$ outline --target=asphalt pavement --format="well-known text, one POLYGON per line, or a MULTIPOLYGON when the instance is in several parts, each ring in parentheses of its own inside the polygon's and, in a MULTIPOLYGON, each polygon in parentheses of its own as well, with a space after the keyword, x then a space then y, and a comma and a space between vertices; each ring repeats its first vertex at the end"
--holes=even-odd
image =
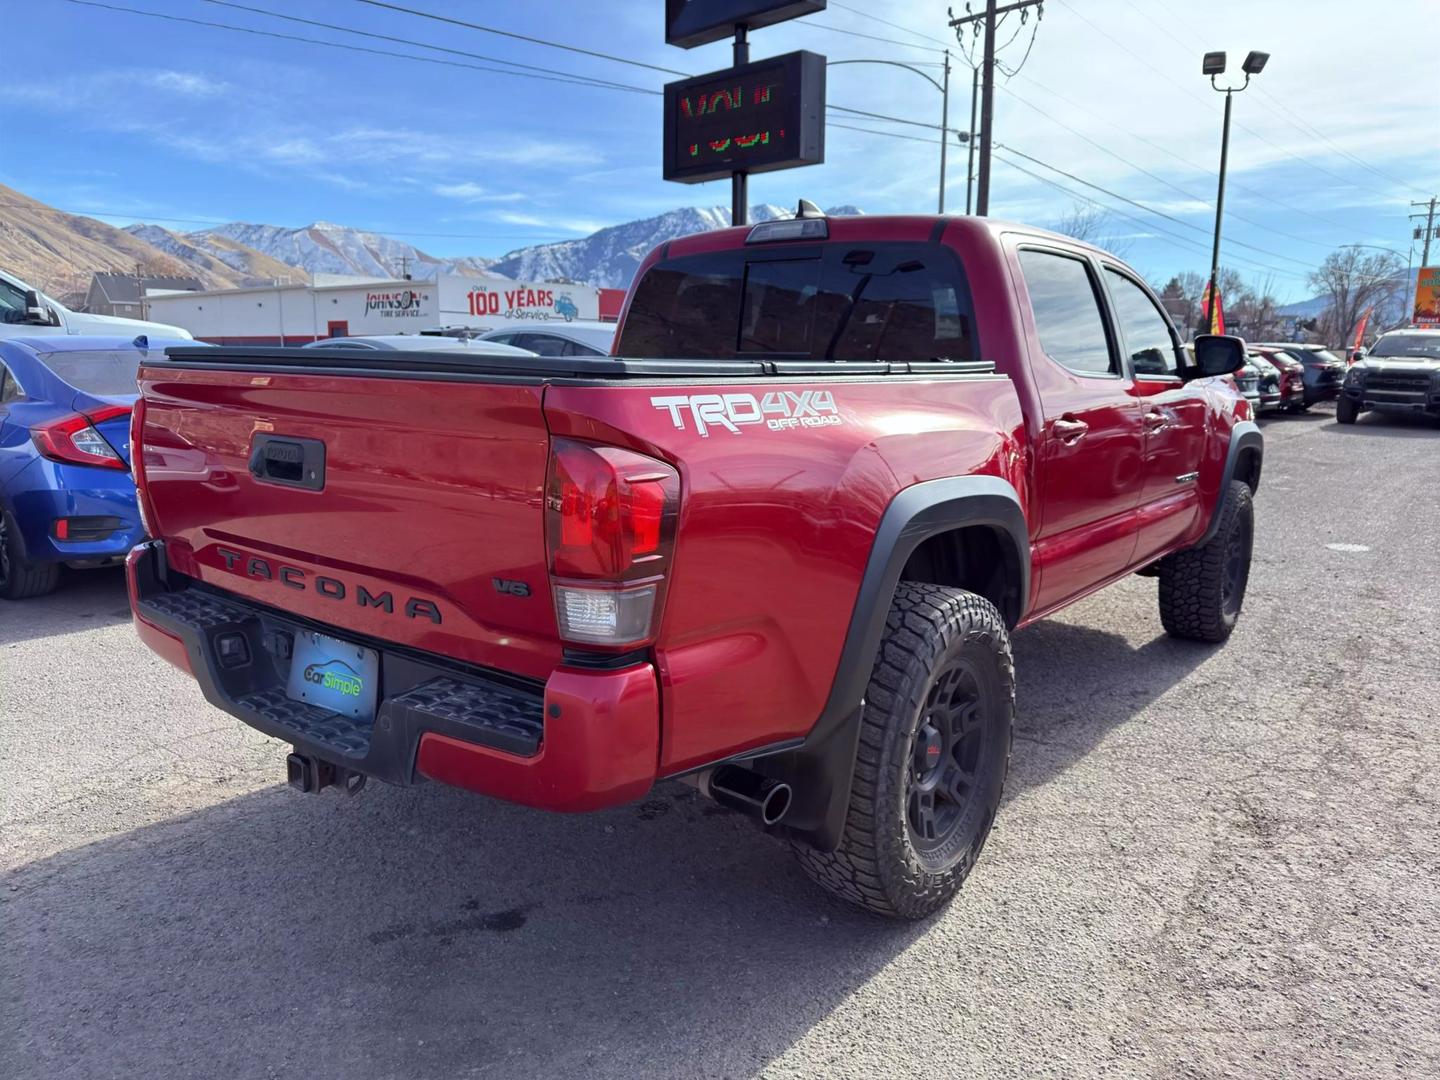
POLYGON ((1370 416, 1345 429, 1322 411, 1268 421, 1253 574, 1239 629, 1223 648, 1171 641, 1160 630, 1153 579, 1134 577, 1015 637, 1020 719, 1006 801, 978 869, 948 911, 923 925, 894 925, 847 908, 813 888, 781 845, 678 785, 663 785, 640 803, 590 816, 552 816, 433 786, 304 797, 283 785, 284 747, 206 705, 194 684, 140 647, 129 626, 123 583, 115 572, 77 575, 54 597, 0 606, 0 1077, 133 1077, 1078 1077, 1419 1077, 1440 1073, 1440 427, 1370 416))

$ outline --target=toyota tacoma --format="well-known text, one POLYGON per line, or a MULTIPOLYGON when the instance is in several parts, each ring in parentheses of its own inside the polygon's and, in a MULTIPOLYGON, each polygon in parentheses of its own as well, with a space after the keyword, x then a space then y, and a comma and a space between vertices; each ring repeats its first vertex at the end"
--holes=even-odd
POLYGON ((587 811, 639 799, 661 778, 681 778, 790 841, 808 873, 842 898, 892 917, 923 918, 952 897, 976 861, 1002 799, 1015 708, 1010 634, 1133 572, 1157 575, 1160 618, 1172 636, 1223 642, 1242 608, 1264 445, 1233 379, 1246 360, 1239 338, 1200 337, 1191 358, 1144 279, 1111 255, 1066 237, 986 219, 926 216, 827 218, 805 203, 798 218, 674 239, 646 257, 628 294, 613 356, 509 357, 260 348, 175 349, 143 366, 133 425, 135 473, 150 537, 128 560, 135 627, 151 649, 194 676, 212 704, 290 745, 289 780, 302 791, 435 781, 548 810, 587 811))

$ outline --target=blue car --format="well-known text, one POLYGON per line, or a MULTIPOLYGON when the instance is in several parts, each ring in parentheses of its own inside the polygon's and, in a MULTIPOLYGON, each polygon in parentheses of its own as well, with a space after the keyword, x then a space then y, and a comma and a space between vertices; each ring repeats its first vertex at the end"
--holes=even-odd
POLYGON ((136 373, 141 360, 171 345, 194 346, 192 340, 67 336, 0 338, 0 599, 13 600, 45 594, 57 586, 62 567, 87 568, 117 564, 144 535, 130 469, 129 422, 137 394, 136 373))

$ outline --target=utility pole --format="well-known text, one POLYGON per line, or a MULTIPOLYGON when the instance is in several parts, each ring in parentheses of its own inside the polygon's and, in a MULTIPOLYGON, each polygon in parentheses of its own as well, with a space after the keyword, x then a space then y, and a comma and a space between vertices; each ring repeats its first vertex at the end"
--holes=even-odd
POLYGON ((400 265, 400 278, 403 280, 410 280, 410 276, 408 268, 409 260, 409 256, 403 255, 399 257, 400 265))
POLYGON ((975 173, 976 128, 979 87, 979 69, 975 67, 972 71, 972 87, 970 120, 968 138, 968 151, 966 212, 967 216, 972 213, 972 202, 975 173))
MULTIPOLYGON (((1421 202, 1412 202, 1412 206, 1425 208, 1429 207, 1423 215, 1426 219, 1423 236, 1423 251, 1421 264, 1422 268, 1430 266, 1431 241, 1436 237, 1436 230, 1434 222, 1437 204, 1437 197, 1432 197, 1427 203, 1421 202)), ((1412 219, 1419 218, 1422 214, 1411 214, 1412 219)))
MULTIPOLYGON (((748 225, 748 175, 744 172, 738 170, 732 173, 732 226, 748 225)), ((748 64, 750 57, 748 39, 748 27, 744 24, 737 24, 734 31, 733 52, 733 65, 737 67, 748 64)))
POLYGON ((1020 0, 1000 6, 996 0, 985 0, 985 12, 952 19, 949 24, 959 35, 960 27, 983 20, 985 40, 981 76, 981 98, 980 157, 975 211, 978 216, 986 216, 988 211, 991 171, 991 153, 993 128, 995 40, 999 16, 1043 5, 1043 0, 1020 0))
POLYGON ((941 150, 938 207, 938 213, 943 215, 945 211, 945 193, 948 138, 949 134, 948 123, 949 86, 951 67, 948 48, 945 52, 942 99, 941 150))

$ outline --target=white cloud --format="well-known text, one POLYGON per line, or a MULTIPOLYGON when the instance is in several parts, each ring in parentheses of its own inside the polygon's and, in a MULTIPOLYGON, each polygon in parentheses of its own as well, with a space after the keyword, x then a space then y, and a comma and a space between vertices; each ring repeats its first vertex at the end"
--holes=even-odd
POLYGON ((491 192, 476 183, 466 182, 436 185, 431 189, 433 193, 442 197, 470 203, 502 203, 522 201, 530 197, 521 192, 491 192))
POLYGON ((494 216, 499 220, 507 224, 542 227, 567 231, 583 235, 588 235, 615 222, 606 222, 587 219, 567 218, 558 218, 553 216, 503 211, 494 216))

